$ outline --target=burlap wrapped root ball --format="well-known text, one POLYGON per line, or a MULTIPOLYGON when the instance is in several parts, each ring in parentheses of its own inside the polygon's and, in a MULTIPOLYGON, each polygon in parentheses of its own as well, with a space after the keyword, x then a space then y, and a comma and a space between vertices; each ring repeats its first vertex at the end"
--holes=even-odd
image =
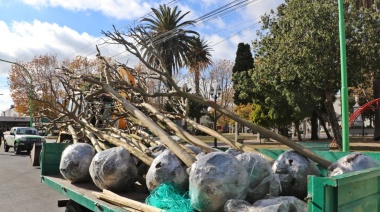
POLYGON ((247 171, 235 157, 229 154, 222 152, 214 152, 205 155, 202 157, 191 166, 190 172, 190 176, 189 194, 191 199, 191 203, 194 209, 205 212, 222 211, 226 201, 230 199, 245 199, 248 189, 249 182, 247 171))
POLYGON ((173 153, 168 149, 166 149, 154 159, 152 164, 149 169, 146 175, 146 182, 147 188, 151 191, 163 183, 172 183, 179 188, 187 191, 189 183, 188 182, 189 177, 186 171, 186 165, 173 153))
POLYGON ((256 201, 252 206, 253 210, 251 211, 270 212, 274 212, 272 211, 281 212, 307 212, 308 210, 307 204, 303 201, 295 197, 291 196, 281 196, 283 197, 278 197, 256 201))
POLYGON ((89 169, 91 177, 96 186, 101 189, 105 189, 117 192, 122 191, 127 191, 132 189, 137 177, 137 169, 135 164, 128 150, 122 147, 115 147, 103 151, 96 154, 92 161, 89 169))
POLYGON ((308 212, 307 204, 300 200, 295 197, 289 196, 284 196, 282 197, 278 197, 260 200, 255 202, 253 205, 246 201, 233 199, 227 201, 224 207, 224 212, 308 212))
POLYGON ((84 143, 77 143, 69 146, 62 152, 59 169, 63 177, 73 183, 81 182, 85 182, 91 180, 89 172, 89 168, 92 160, 95 154, 95 149, 91 145, 84 143))
POLYGON ((278 175, 281 185, 281 189, 280 196, 294 196, 300 199, 304 199, 307 194, 307 175, 315 175, 319 177, 320 173, 315 163, 302 155, 292 150, 288 150, 279 156, 272 166, 273 173, 278 175))
POLYGON ((243 153, 236 157, 241 163, 246 170, 249 176, 249 184, 248 193, 246 199, 248 202, 252 203, 256 201, 264 198, 270 191, 270 182, 273 178, 273 174, 271 166, 269 163, 262 155, 254 153, 243 153))
POLYGON ((336 162, 334 163, 328 168, 329 172, 329 176, 334 176, 346 173, 362 170, 376 167, 380 166, 380 162, 370 157, 359 152, 355 152, 341 158, 336 162))
POLYGON ((227 201, 224 206, 224 212, 252 212, 252 205, 248 202, 244 200, 231 199, 227 201))

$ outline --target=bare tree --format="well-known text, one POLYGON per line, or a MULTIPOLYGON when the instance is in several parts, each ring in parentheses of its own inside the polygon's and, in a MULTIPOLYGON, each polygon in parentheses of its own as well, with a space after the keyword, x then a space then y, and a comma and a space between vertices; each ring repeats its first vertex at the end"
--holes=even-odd
POLYGON ((258 132, 267 137, 278 141, 288 146, 301 154, 306 156, 323 166, 327 167, 332 163, 321 157, 309 150, 302 147, 302 146, 291 141, 287 138, 262 127, 261 127, 241 118, 229 110, 213 102, 198 96, 183 91, 180 86, 175 83, 170 74, 170 70, 167 70, 165 66, 155 67, 151 66, 144 58, 140 50, 141 48, 146 49, 150 49, 152 55, 163 65, 163 60, 160 55, 160 51, 155 48, 155 44, 157 41, 146 32, 143 27, 136 27, 129 30, 127 35, 115 28, 113 32, 103 32, 114 44, 123 45, 126 50, 127 51, 138 58, 145 66, 157 74, 165 78, 164 85, 171 88, 167 93, 155 93, 151 94, 146 92, 141 92, 141 95, 146 96, 154 96, 161 95, 166 96, 187 98, 210 107, 236 121, 242 125, 248 127, 253 130, 258 132), (128 41, 131 38, 133 42, 128 41))

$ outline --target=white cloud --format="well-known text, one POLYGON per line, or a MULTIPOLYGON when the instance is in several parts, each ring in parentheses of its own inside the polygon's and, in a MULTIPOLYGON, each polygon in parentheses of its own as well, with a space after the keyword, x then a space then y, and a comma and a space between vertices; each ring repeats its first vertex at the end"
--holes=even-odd
MULTIPOLYGON (((4 89, 1 85, 0 90, 0 114, 2 110, 3 111, 4 111, 10 108, 11 104, 13 104, 12 101, 10 94, 10 93, 9 89, 5 88, 4 89)), ((2 79, 0 79, 0 82, 2 82, 2 79)))
POLYGON ((213 51, 211 52, 213 61, 215 61, 221 59, 227 59, 233 61, 234 61, 236 51, 234 51, 235 48, 232 43, 227 40, 223 40, 226 39, 216 34, 212 34, 214 35, 206 35, 205 38, 209 43, 210 41, 210 46, 212 47, 213 51))
POLYGON ((256 0, 255 2, 249 5, 242 11, 241 15, 246 19, 258 19, 263 15, 266 13, 269 13, 272 8, 275 12, 276 10, 276 8, 282 3, 284 3, 284 0, 256 0))
MULTIPOLYGON (((0 30, 1 34, 0 45, 0 59, 1 59, 13 62, 20 61, 31 61, 35 55, 36 56, 48 54, 57 55, 59 60, 70 59, 74 58, 77 55, 87 56, 91 58, 95 57, 95 44, 99 44, 104 42, 100 38, 92 36, 86 33, 80 33, 68 27, 52 23, 42 22, 36 20, 31 23, 25 22, 14 22, 9 25, 3 21, 0 20, 0 30)), ((5 94, 0 97, 0 111, 8 109, 11 104, 13 104, 9 95, 9 90, 6 82, 6 78, 11 67, 10 63, 0 62, 0 94, 5 94)), ((105 56, 111 57, 125 50, 119 45, 100 45, 99 47, 102 54, 105 56)), ((132 56, 125 53, 115 58, 120 62, 124 62, 128 61, 128 65, 132 66, 138 62, 132 56)))
MULTIPOLYGON (((34 56, 48 54, 56 54, 60 60, 65 59, 70 59, 77 55, 93 57, 96 55, 92 54, 95 50, 95 45, 99 44, 102 53, 106 56, 112 56, 124 50, 116 45, 101 45, 105 41, 98 37, 94 37, 86 33, 80 33, 66 26, 60 26, 54 23, 41 22, 36 20, 31 23, 25 22, 14 22, 9 26, 4 22, 0 20, 0 30, 2 33, 2 38, 0 41, 0 58, 13 61, 30 61, 34 56)), ((0 73, 3 73, 9 70, 0 69, 0 73)))
POLYGON ((32 6, 37 8, 44 7, 61 7, 68 10, 75 11, 82 11, 91 10, 100 12, 105 15, 119 19, 129 19, 129 20, 141 17, 150 11, 152 4, 138 0, 106 0, 108 1, 100 0, 23 0, 24 3, 32 6))
MULTIPOLYGON (((104 42, 97 37, 92 36, 87 33, 80 33, 67 26, 62 26, 52 23, 43 22, 36 20, 30 23, 26 22, 20 22, 6 23, 0 19, 0 30, 1 34, 0 45, 0 58, 11 61, 29 61, 35 56, 47 54, 56 54, 59 60, 67 59, 71 59, 76 55, 94 57, 95 45, 104 42)), ((121 19, 134 19, 142 16, 150 12, 150 7, 156 7, 158 2, 146 3, 150 1, 130 0, 107 0, 109 1, 99 0, 23 0, 23 2, 36 8, 47 7, 60 7, 72 11, 97 11, 105 15, 121 19)), ((190 29, 200 32, 210 44, 214 50, 212 52, 213 60, 222 59, 226 59, 234 61, 238 43, 242 42, 251 44, 255 36, 255 30, 245 31, 229 38, 226 37, 233 35, 243 28, 237 29, 225 20, 217 19, 212 22, 200 24, 190 29), (223 35, 219 32, 222 27, 229 31, 228 34, 223 35), (199 29, 207 30, 207 32, 203 32, 199 29)), ((273 8, 277 7, 284 0, 257 0, 257 3, 250 4, 245 10, 239 10, 236 24, 256 18, 273 8)), ((5 87, 6 77, 10 68, 10 64, 0 62, 0 93, 4 94, 0 99, 0 111, 8 109, 12 103, 8 89, 5 87)), ((177 5, 184 12, 191 11, 186 19, 194 19, 204 14, 203 10, 198 10, 200 7, 205 8, 209 11, 220 6, 221 2, 214 0, 201 0, 197 6, 199 8, 192 8, 187 3, 177 5)), ((119 45, 104 45, 99 47, 104 56, 113 56, 125 50, 119 45)), ((128 61, 128 65, 132 66, 137 63, 136 58, 124 53, 113 58, 120 62, 124 62, 128 61)), ((223 0, 223 4, 227 3, 223 0)))
POLYGON ((62 27, 58 25, 45 22, 41 22, 36 20, 31 23, 25 22, 14 22, 9 26, 4 22, 0 20, 0 30, 2 33, 2 38, 0 41, 0 46, 3 46, 0 50, 0 56, 10 59, 23 60, 30 60, 34 56, 48 53, 52 54, 56 54, 60 56, 67 55, 71 52, 96 40, 97 38, 91 36, 86 33, 79 34, 79 33, 67 27, 62 27))

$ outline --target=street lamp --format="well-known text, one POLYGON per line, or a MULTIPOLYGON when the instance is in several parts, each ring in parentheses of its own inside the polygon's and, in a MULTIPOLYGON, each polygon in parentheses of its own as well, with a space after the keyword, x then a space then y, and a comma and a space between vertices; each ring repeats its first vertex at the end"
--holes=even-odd
MULTIPOLYGON (((219 84, 215 90, 213 87, 210 87, 210 98, 213 98, 215 104, 216 104, 217 98, 221 95, 222 91, 221 86, 220 88, 219 84)), ((214 115, 213 130, 216 131, 217 125, 217 120, 216 111, 214 108, 214 115)), ((217 145, 217 139, 218 138, 214 137, 214 146, 216 149, 217 145)))
POLYGON ((18 66, 22 68, 27 74, 30 80, 30 97, 29 95, 30 99, 30 127, 33 127, 33 110, 32 97, 32 93, 33 87, 32 78, 28 70, 23 66, 18 63, 5 60, 1 59, 0 60, 0 61, 7 62, 5 63, 10 63, 18 66))

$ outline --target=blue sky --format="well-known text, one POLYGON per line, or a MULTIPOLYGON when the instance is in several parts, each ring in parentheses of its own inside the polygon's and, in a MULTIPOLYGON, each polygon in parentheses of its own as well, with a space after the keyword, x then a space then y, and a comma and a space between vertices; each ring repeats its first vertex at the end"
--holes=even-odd
MULTIPOLYGON (((176 6, 184 12, 189 11, 188 19, 195 19, 233 1, 229 0, 177 0, 155 1, 133 0, 0 0, 0 59, 12 61, 29 61, 35 56, 47 54, 57 55, 60 60, 73 58, 78 55, 94 57, 95 45, 101 43, 102 36, 101 31, 111 30, 114 24, 118 29, 129 26, 151 11, 152 7, 157 8, 159 4, 171 2, 170 6, 176 6)), ((250 43, 255 38, 256 30, 260 29, 258 22, 260 16, 281 4, 284 0, 250 0, 248 4, 238 10, 227 15, 221 16, 209 21, 196 24, 190 29, 197 31, 209 42, 213 49, 212 56, 214 60, 223 59, 234 60, 238 42, 250 43)), ((10 69, 10 64, 0 62, 0 95, 0 111, 8 110, 12 102, 7 82, 7 76, 10 69)), ((132 66, 138 62, 129 55, 121 52, 125 51, 119 46, 109 46, 100 50, 104 56, 112 56, 121 54, 114 59, 124 62, 128 61, 128 65, 132 66)))

